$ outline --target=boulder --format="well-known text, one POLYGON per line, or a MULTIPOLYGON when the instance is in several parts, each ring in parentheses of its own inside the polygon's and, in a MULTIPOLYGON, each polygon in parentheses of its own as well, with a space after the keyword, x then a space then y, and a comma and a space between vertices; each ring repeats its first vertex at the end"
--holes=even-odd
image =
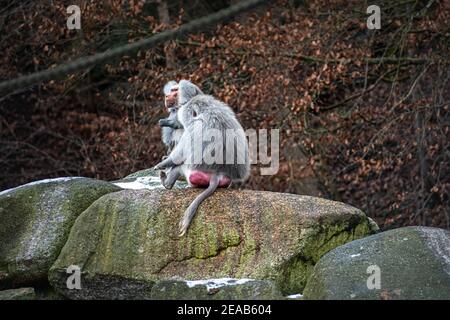
POLYGON ((44 286, 38 286, 34 288, 35 292, 35 300, 68 300, 65 297, 57 293, 56 292, 47 282, 44 286))
POLYGON ((118 299, 134 297, 149 298, 155 283, 168 280, 196 280, 216 278, 229 278, 273 281, 284 295, 301 293, 315 264, 323 254, 336 247, 374 232, 377 227, 360 210, 345 204, 314 197, 259 191, 220 189, 201 205, 185 237, 178 237, 178 225, 183 212, 201 190, 188 188, 181 190, 125 190, 105 195, 97 200, 78 217, 71 231, 67 242, 49 273, 49 279, 56 291, 69 298, 80 299, 118 299), (73 264, 81 269, 81 290, 67 288, 67 268, 73 264))
POLYGON ((321 258, 315 267, 304 291, 304 299, 450 299, 450 232, 442 229, 423 227, 406 227, 388 231, 348 243, 331 251, 321 258))
POLYGON ((186 300, 250 300, 275 300, 284 298, 277 286, 273 281, 267 280, 239 279, 224 278, 220 279, 210 279, 193 281, 171 280, 165 280, 157 282, 152 288, 151 299, 167 300, 171 299, 186 300))
POLYGON ((107 193, 122 190, 111 183, 85 178, 58 178, 38 181, 12 189, 0 192, 0 288, 8 288, 32 284, 38 282, 45 282, 47 278, 47 271, 56 259, 68 236, 70 229, 76 218, 83 211, 95 200, 107 193))
POLYGON ((0 300, 34 300, 35 298, 35 292, 33 288, 20 288, 18 289, 12 289, 1 291, 0 292, 0 300))

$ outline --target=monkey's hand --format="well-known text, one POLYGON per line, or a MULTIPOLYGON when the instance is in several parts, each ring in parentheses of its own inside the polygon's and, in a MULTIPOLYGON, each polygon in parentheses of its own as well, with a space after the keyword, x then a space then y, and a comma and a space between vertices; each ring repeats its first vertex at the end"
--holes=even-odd
POLYGON ((169 119, 167 118, 163 118, 158 121, 158 124, 162 127, 169 127, 175 129, 179 129, 184 128, 178 120, 169 119))
POLYGON ((165 118, 164 119, 160 119, 158 122, 158 124, 162 127, 172 127, 172 129, 175 125, 175 122, 172 120, 165 118))

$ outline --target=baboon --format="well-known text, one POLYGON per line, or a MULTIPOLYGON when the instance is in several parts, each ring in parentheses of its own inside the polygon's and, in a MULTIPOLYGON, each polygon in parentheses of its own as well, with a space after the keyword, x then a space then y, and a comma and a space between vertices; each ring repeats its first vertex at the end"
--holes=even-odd
POLYGON ((169 117, 159 120, 159 125, 161 126, 162 134, 162 140, 168 151, 170 153, 182 136, 183 131, 183 127, 178 119, 178 111, 181 105, 189 101, 193 97, 199 94, 203 94, 203 92, 194 84, 187 80, 182 80, 178 83, 175 81, 169 81, 164 87, 165 105, 169 112, 169 117))
POLYGON ((249 150, 247 140, 243 129, 231 108, 224 103, 208 95, 201 94, 194 97, 182 105, 178 111, 178 118, 184 129, 181 139, 166 159, 155 166, 155 170, 170 169, 167 173, 162 175, 162 182, 165 188, 171 189, 180 175, 184 175, 189 184, 194 187, 207 187, 190 205, 186 210, 180 223, 180 237, 185 234, 200 204, 219 187, 227 187, 236 182, 243 182, 248 178, 250 171, 249 150), (212 136, 215 140, 204 141, 204 135, 212 136), (207 160, 206 156, 211 156, 215 158, 213 162, 207 160), (233 140, 230 146, 230 136, 233 140))

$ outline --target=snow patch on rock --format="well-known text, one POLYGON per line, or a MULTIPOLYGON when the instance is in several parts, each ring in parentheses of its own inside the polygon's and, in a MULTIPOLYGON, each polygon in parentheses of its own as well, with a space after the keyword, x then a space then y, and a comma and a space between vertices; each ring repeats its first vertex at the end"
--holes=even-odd
POLYGON ((35 181, 29 183, 13 188, 5 190, 0 192, 0 196, 15 190, 25 187, 34 185, 50 183, 55 182, 65 182, 71 180, 83 178, 84 177, 59 177, 61 178, 46 179, 35 181))
POLYGON ((216 279, 206 279, 202 280, 186 281, 186 283, 190 288, 201 285, 206 286, 207 290, 209 290, 219 288, 224 286, 239 285, 244 284, 251 281, 255 281, 254 279, 250 279, 242 278, 244 279, 226 278, 218 278, 216 279))
POLYGON ((291 294, 293 295, 289 295, 285 298, 292 299, 298 299, 303 297, 303 295, 301 294, 291 294))
POLYGON ((137 180, 126 182, 128 181, 122 182, 120 182, 112 183, 121 188, 126 189, 140 190, 141 189, 159 189, 164 187, 161 185, 159 177, 149 176, 147 177, 139 177, 135 179, 137 180))

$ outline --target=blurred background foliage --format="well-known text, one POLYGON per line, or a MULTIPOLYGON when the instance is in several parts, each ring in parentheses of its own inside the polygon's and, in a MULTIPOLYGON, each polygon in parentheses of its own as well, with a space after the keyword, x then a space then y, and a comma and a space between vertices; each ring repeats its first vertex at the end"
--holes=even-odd
MULTIPOLYGON (((157 121, 166 115, 163 105, 162 87, 167 80, 190 79, 205 91, 227 102, 237 113, 245 128, 281 129, 280 169, 275 176, 261 176, 256 165, 245 188, 315 195, 346 202, 362 209, 384 229, 406 225, 423 225, 450 228, 449 101, 449 63, 450 5, 448 1, 367 1, 276 0, 225 23, 160 46, 70 75, 60 81, 52 81, 6 93, 0 97, 0 190, 41 178, 78 175, 108 180, 117 179, 138 170, 151 167, 165 154, 157 121), (368 30, 366 8, 370 3, 381 6, 381 30, 368 30)), ((0 8, 0 81, 52 67, 75 58, 96 53, 144 38, 229 6, 239 1, 177 0, 34 1, 26 0, 8 0, 0 8), (78 3, 82 13, 82 30, 68 30, 66 26, 66 7, 78 3)))

